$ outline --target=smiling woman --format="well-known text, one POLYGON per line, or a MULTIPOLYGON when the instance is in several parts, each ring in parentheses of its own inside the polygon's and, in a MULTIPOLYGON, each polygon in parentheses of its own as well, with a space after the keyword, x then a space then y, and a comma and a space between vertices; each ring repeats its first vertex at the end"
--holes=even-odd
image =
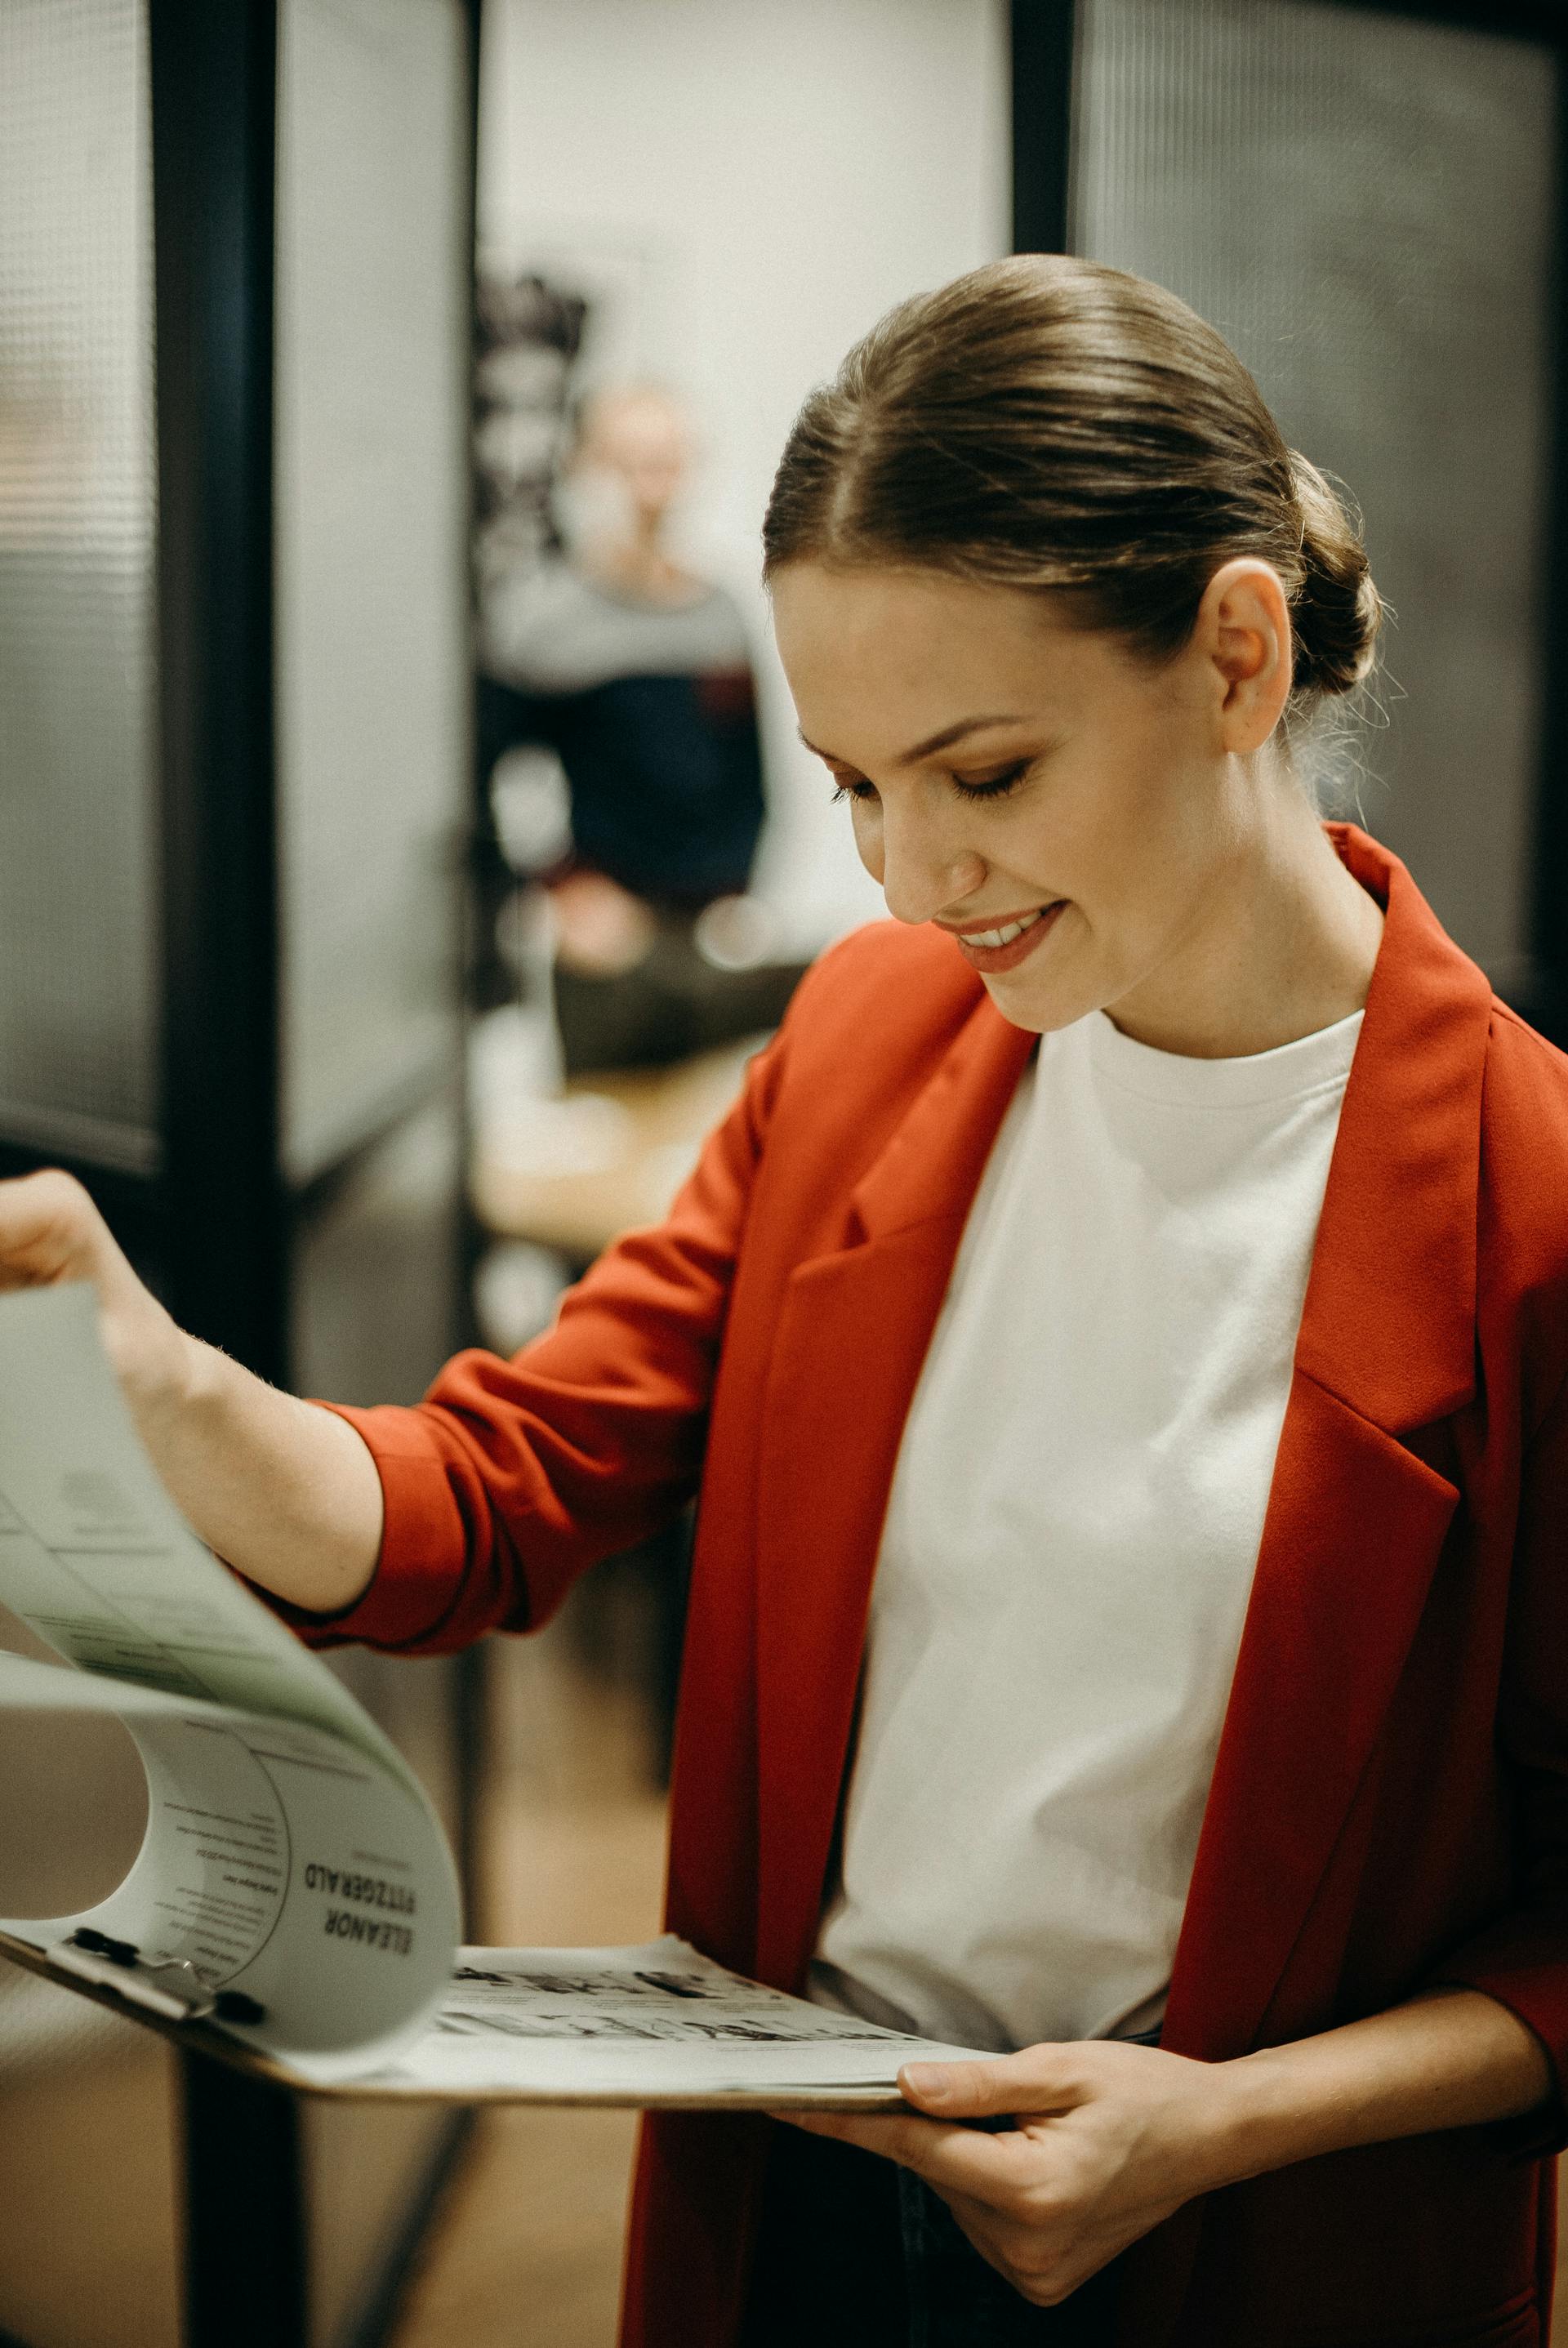
POLYGON ((779 641, 807 739, 853 803, 858 846, 897 916, 949 929, 1010 1018, 1043 1031, 1116 1002, 1121 1027, 1178 1053, 1215 1056, 1265 1049, 1359 1005, 1377 935, 1377 910, 1328 850, 1303 792, 1288 790, 1289 737, 1325 696, 1352 691, 1371 668, 1382 611, 1357 536, 1323 476, 1285 447, 1251 378, 1224 342, 1175 298, 1140 281, 1086 263, 1019 257, 908 302, 885 318, 799 413, 779 467, 763 534, 779 641))
POLYGON ((859 850, 897 918, 946 930, 1010 1021, 1043 1032, 1115 1004, 1118 1025, 1143 1041, 1188 1056, 1224 1056, 1269 1049, 1361 1006, 1380 928, 1378 909, 1336 857, 1292 768, 1281 723, 1293 696, 1293 621, 1280 576, 1258 556, 1231 556, 1207 578, 1180 646, 1155 654, 1063 609, 1057 592, 988 585, 937 569, 832 561, 799 553, 770 574, 779 646, 804 725, 850 803, 859 850), (910 746, 912 725, 947 712, 951 719, 910 746))
POLYGON ((645 2130, 627 2281, 626 2348, 967 2348, 979 2339, 1095 2348, 1543 2348, 1550 2333, 1551 2180, 1568 2064, 1568 1065, 1497 1002, 1393 858, 1353 827, 1319 824, 1291 752, 1317 700, 1352 689, 1372 659, 1379 609, 1354 530, 1213 332, 1157 287, 1075 261, 1036 256, 991 267, 895 310, 801 410, 766 523, 778 635, 804 734, 830 767, 891 913, 820 960, 665 1222, 613 1248, 515 1360, 460 1354, 415 1409, 325 1410, 274 1393, 174 1328, 63 1176, 0 1186, 0 1285, 88 1277, 144 1437, 187 1516, 313 1640, 428 1653, 544 1620, 582 1570, 659 1529, 701 1494, 674 1777, 668 1923, 724 1963, 975 2054, 904 2080, 907 2115, 796 2127, 663 2114, 645 2130))

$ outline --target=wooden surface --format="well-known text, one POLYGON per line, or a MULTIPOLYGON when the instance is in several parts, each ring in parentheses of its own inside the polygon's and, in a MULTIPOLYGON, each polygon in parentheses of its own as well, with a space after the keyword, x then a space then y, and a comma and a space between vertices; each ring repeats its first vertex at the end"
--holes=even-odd
POLYGON ((554 1247, 577 1262, 589 1262, 624 1231, 660 1220, 694 1164, 704 1138, 725 1115, 740 1087, 746 1065, 762 1039, 753 1038, 663 1069, 599 1074, 569 1084, 562 1099, 521 1100, 513 1112, 480 1116, 476 1133, 470 1189, 479 1217, 494 1233, 554 1247))

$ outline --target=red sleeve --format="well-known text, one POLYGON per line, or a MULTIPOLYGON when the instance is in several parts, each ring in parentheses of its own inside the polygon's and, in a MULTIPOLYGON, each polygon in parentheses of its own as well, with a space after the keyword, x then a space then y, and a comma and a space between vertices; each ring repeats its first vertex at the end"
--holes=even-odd
POLYGON ((1509 1637, 1499 1723, 1500 1744, 1515 1787, 1519 1895, 1515 1904, 1451 1954, 1434 1975, 1434 1982, 1470 1987, 1489 1994, 1511 2011, 1539 2038, 1555 2073, 1556 2095, 1547 2106, 1502 2130, 1519 2152, 1538 2157, 1568 2145, 1568 1393, 1561 1389, 1527 1453, 1514 1563, 1509 1637))
POLYGON ((475 1350, 456 1356, 417 1406, 338 1407, 372 1449, 385 1490, 385 1528, 377 1571, 366 1595, 347 1612, 327 1618, 269 1601, 311 1645, 358 1643, 412 1654, 453 1652, 494 1628, 520 1629, 544 1620, 586 1566, 634 1545, 673 1520, 696 1492, 728 1295, 782 1047, 779 1038, 752 1064, 741 1098, 708 1142, 664 1224, 627 1235, 565 1296, 555 1325, 511 1361, 475 1350))

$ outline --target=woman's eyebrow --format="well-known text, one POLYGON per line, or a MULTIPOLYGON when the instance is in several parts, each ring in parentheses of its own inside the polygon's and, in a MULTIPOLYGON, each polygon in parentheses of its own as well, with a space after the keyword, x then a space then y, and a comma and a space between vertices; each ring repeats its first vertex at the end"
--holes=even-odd
MULTIPOLYGON (((998 713, 971 716, 940 731, 904 752, 892 762, 898 767, 912 766, 948 747, 972 732, 988 727, 1022 722, 1022 715, 1018 713, 998 713)), ((842 764, 847 762, 836 759, 836 755, 818 747, 798 728, 802 744, 815 755, 842 764)))

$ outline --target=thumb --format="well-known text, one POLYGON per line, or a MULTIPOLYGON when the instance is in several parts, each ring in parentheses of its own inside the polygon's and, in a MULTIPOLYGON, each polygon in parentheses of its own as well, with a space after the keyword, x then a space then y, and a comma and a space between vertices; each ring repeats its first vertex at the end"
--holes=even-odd
POLYGON ((1052 2081, 1041 2072, 1040 2049, 1033 2049, 1028 2060, 1014 2054, 958 2063, 915 2063, 901 2068, 898 2085, 907 2100, 920 2109, 949 2120, 1047 2110, 1056 2100, 1052 2081))

